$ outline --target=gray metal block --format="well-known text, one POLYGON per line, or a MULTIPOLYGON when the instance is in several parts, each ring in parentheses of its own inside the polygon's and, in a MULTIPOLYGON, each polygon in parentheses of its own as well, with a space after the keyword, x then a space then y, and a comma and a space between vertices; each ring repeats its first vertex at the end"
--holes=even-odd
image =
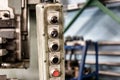
POLYGON ((31 4, 36 4, 40 3, 41 0, 28 0, 28 4, 30 5, 31 4))
POLYGON ((0 30, 0 37, 5 38, 11 39, 15 38, 15 31, 13 30, 0 30))

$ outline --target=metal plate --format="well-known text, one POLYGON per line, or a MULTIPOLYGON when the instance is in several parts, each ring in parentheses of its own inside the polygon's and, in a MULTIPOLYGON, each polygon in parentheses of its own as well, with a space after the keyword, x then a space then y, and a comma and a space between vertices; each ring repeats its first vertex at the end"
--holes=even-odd
POLYGON ((8 6, 14 9, 15 10, 15 14, 21 14, 22 1, 21 3, 22 0, 8 0, 8 6))
POLYGON ((40 0, 28 0, 28 4, 36 4, 40 3, 40 0))
POLYGON ((0 28, 14 28, 15 26, 15 20, 0 20, 0 28))

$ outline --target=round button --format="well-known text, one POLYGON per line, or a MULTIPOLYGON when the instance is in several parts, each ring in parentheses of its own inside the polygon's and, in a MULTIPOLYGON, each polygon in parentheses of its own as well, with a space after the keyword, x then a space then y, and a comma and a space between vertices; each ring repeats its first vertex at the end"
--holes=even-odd
POLYGON ((59 48, 58 44, 53 44, 52 47, 52 51, 57 51, 59 48))
POLYGON ((61 61, 60 60, 57 56, 55 56, 51 58, 51 63, 56 64, 57 64, 61 61))
POLYGON ((59 31, 55 30, 51 32, 51 36, 52 38, 56 38, 58 36, 58 32, 59 31))
POLYGON ((60 71, 56 69, 56 70, 53 71, 52 74, 53 77, 59 77, 60 75, 60 71))
POLYGON ((49 21, 53 24, 59 23, 58 22, 58 17, 57 16, 53 16, 52 18, 51 16, 51 21, 49 21))

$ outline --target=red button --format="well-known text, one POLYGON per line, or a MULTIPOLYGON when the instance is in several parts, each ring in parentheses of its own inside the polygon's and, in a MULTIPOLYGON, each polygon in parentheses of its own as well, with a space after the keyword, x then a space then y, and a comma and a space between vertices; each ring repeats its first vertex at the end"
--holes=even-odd
POLYGON ((59 77, 60 76, 60 72, 58 70, 54 70, 56 71, 53 71, 52 76, 55 77, 59 77))

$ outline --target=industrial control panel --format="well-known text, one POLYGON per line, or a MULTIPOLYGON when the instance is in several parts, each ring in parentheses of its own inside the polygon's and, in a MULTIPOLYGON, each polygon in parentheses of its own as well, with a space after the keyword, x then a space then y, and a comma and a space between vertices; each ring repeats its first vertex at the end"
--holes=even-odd
POLYGON ((37 35, 38 49, 39 65, 39 71, 40 75, 39 73, 40 80, 64 80, 64 72, 65 74, 64 65, 64 50, 63 43, 64 45, 63 36, 63 21, 64 23, 63 16, 63 8, 62 10, 63 6, 59 3, 57 3, 53 1, 49 2, 47 2, 38 4, 36 7, 36 13, 37 17, 36 15, 37 21, 37 35))

